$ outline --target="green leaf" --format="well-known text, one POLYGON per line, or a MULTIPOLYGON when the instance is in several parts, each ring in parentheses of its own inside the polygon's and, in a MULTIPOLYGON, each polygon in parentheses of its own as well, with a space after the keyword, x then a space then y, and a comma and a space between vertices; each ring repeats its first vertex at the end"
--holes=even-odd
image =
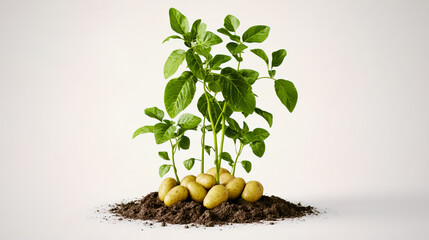
POLYGON ((242 130, 239 124, 232 118, 228 118, 226 119, 228 123, 228 127, 237 132, 241 132, 242 130))
POLYGON ((204 149, 207 153, 208 154, 210 155, 210 152, 213 147, 208 145, 206 145, 205 144, 204 149))
POLYGON ((162 121, 164 122, 170 126, 172 126, 176 123, 174 121, 165 119, 162 121))
POLYGON ((204 79, 205 75, 203 64, 199 56, 198 55, 193 53, 192 49, 189 49, 186 53, 186 59, 188 66, 191 71, 195 76, 196 77, 200 79, 204 79))
POLYGON ((269 35, 270 27, 261 25, 256 25, 258 26, 253 26, 251 27, 243 33, 242 40, 243 38, 243 42, 254 43, 252 42, 260 43, 264 41, 268 36, 269 35))
POLYGON ((161 43, 165 43, 165 42, 170 40, 171 39, 183 39, 179 36, 177 35, 173 35, 168 37, 161 43))
POLYGON ((279 79, 275 81, 275 90, 278 97, 282 103, 289 111, 289 112, 293 112, 294 109, 296 105, 298 97, 298 94, 296 89, 293 83, 287 80, 279 79))
POLYGON ((223 28, 221 28, 217 30, 218 32, 223 34, 227 36, 232 40, 238 42, 240 42, 240 37, 236 35, 230 33, 227 29, 223 28))
POLYGON ((258 108, 255 108, 255 113, 259 115, 265 119, 269 125, 271 127, 272 127, 273 121, 273 115, 270 113, 258 108))
POLYGON ((236 131, 229 127, 227 127, 227 129, 225 131, 225 135, 229 138, 233 139, 234 141, 238 139, 239 137, 240 139, 240 133, 236 131))
POLYGON ((182 136, 179 142, 179 147, 182 149, 189 149, 190 145, 190 139, 186 136, 182 136))
POLYGON ((208 47, 222 43, 223 40, 218 36, 212 32, 208 31, 207 30, 204 34, 198 35, 197 39, 197 43, 198 45, 202 45, 208 47))
POLYGON ((178 33, 183 35, 189 31, 189 24, 187 19, 181 12, 176 9, 172 8, 170 8, 169 11, 170 25, 173 30, 178 33))
POLYGON ((254 141, 255 139, 254 133, 252 132, 248 132, 242 135, 244 136, 242 137, 241 142, 245 145, 246 145, 254 141))
POLYGON ((253 131, 254 137, 256 140, 260 140, 262 141, 269 137, 270 133, 266 130, 261 128, 255 128, 253 131))
POLYGON ((240 69, 239 72, 247 82, 248 83, 251 85, 256 81, 259 76, 259 73, 256 71, 249 69, 240 69))
POLYGON ((236 55, 243 52, 247 47, 247 46, 243 44, 239 44, 232 42, 231 42, 226 45, 226 46, 228 50, 229 50, 232 55, 236 55))
POLYGON ((168 173, 171 167, 171 165, 165 164, 163 165, 161 165, 159 169, 159 176, 162 177, 167 173, 168 173))
POLYGON ((193 23, 191 30, 191 36, 194 41, 197 37, 198 36, 204 34, 204 33, 206 30, 206 24, 202 23, 200 18, 193 23))
POLYGON ((287 54, 286 50, 285 49, 281 49, 272 53, 272 66, 270 67, 277 67, 281 65, 283 61, 287 54))
POLYGON ((228 162, 234 162, 231 156, 228 152, 223 152, 220 154, 220 158, 228 162))
POLYGON ((165 160, 170 160, 170 159, 167 152, 165 151, 162 151, 158 152, 158 155, 165 160))
POLYGON ((213 59, 210 61, 210 65, 211 69, 215 70, 219 70, 220 69, 220 65, 227 62, 231 60, 231 57, 226 55, 218 54, 219 55, 215 55, 213 59))
POLYGON ((191 158, 186 160, 183 162, 183 163, 185 167, 187 170, 191 170, 194 165, 195 161, 195 158, 191 158))
POLYGON ((243 133, 245 133, 249 132, 249 128, 246 122, 244 120, 243 123, 243 133))
POLYGON ((166 79, 173 75, 177 70, 178 68, 182 63, 185 58, 186 54, 187 53, 183 50, 180 49, 173 51, 167 59, 164 65, 164 78, 166 79))
POLYGON ((254 112, 256 101, 251 87, 241 75, 234 69, 228 67, 221 70, 221 76, 222 74, 221 80, 223 88, 222 92, 224 99, 231 105, 232 110, 246 113, 250 114, 254 112))
POLYGON ((156 143, 159 144, 163 143, 173 138, 174 138, 175 135, 174 135, 176 128, 175 126, 171 126, 167 124, 163 123, 159 123, 154 126, 154 132, 156 143))
POLYGON ((210 60, 212 57, 211 53, 210 55, 211 47, 209 47, 201 45, 196 45, 195 48, 196 53, 203 56, 208 60, 210 60))
POLYGON ((247 161, 241 161, 241 164, 243 168, 244 168, 247 173, 249 173, 251 171, 252 167, 252 166, 251 162, 247 161))
POLYGON ((276 73, 276 70, 268 70, 269 75, 272 79, 275 75, 276 73))
POLYGON ((196 89, 196 83, 197 79, 196 79, 191 72, 187 71, 182 73, 182 75, 178 78, 173 79, 168 82, 165 88, 164 97, 164 102, 168 115, 172 118, 174 118, 190 104, 194 96, 196 89))
POLYGON ((222 91, 222 89, 220 81, 220 76, 218 75, 211 75, 207 76, 205 81, 208 83, 208 88, 209 86, 210 91, 212 91, 216 93, 222 91))
POLYGON ((240 24, 240 22, 237 18, 232 15, 227 15, 224 20, 224 27, 228 30, 232 32, 236 32, 240 24))
POLYGON ((193 129, 197 128, 202 119, 194 115, 189 113, 182 114, 178 121, 178 125, 183 128, 186 129, 193 129))
POLYGON ((255 141, 250 144, 250 146, 252 149, 252 151, 256 156, 261 157, 264 155, 265 149, 265 143, 262 141, 255 141))
POLYGON ((133 137, 134 138, 139 135, 141 134, 148 133, 153 133, 154 131, 154 126, 144 126, 138 129, 134 132, 133 137))
POLYGON ((266 62, 266 63, 268 67, 269 62, 268 58, 265 52, 261 49, 251 49, 250 51, 261 58, 266 62))
POLYGON ((146 115, 152 118, 159 119, 157 120, 162 121, 164 117, 164 112, 156 107, 152 107, 150 108, 146 108, 144 111, 146 115))

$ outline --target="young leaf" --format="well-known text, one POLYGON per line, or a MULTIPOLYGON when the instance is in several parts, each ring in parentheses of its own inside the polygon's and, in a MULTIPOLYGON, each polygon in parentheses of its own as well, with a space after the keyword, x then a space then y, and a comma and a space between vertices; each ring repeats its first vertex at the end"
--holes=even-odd
POLYGON ((230 127, 227 127, 226 131, 225 129, 225 136, 234 140, 234 143, 239 137, 240 139, 240 133, 234 130, 230 127))
POLYGON ((176 9, 172 8, 170 8, 169 11, 170 25, 173 30, 178 33, 183 35, 189 31, 189 24, 187 19, 181 12, 176 9))
POLYGON ((266 130, 261 128, 256 128, 253 131, 254 137, 257 141, 258 140, 262 141, 269 137, 270 133, 266 130))
POLYGON ((208 88, 212 91, 216 93, 217 93, 223 90, 222 89, 220 81, 220 76, 218 75, 208 75, 210 76, 206 77, 206 83, 208 83, 208 88))
POLYGON ((252 167, 252 166, 251 162, 247 161, 241 161, 241 164, 243 168, 244 168, 247 173, 249 173, 251 171, 252 167))
POLYGON ((176 128, 175 126, 171 126, 167 124, 163 123, 159 123, 154 126, 154 132, 156 143, 159 144, 163 143, 175 137, 174 136, 174 135, 176 128))
POLYGON ((135 131, 132 138, 134 138, 139 135, 141 134, 153 132, 152 133, 154 132, 154 126, 144 126, 140 128, 135 131))
POLYGON ((243 33, 242 40, 243 38, 243 42, 254 43, 252 42, 260 43, 264 41, 268 36, 269 35, 270 27, 261 25, 256 25, 258 26, 253 26, 251 27, 243 33))
POLYGON ((251 87, 241 75, 234 69, 229 67, 222 69, 221 74, 222 74, 221 81, 223 87, 222 92, 224 99, 230 104, 231 108, 235 111, 243 112, 251 114, 254 111, 256 103, 255 97, 252 91, 251 87))
POLYGON ((186 129, 193 129, 197 128, 202 119, 194 115, 189 113, 182 114, 178 121, 178 125, 183 128, 186 129))
POLYGON ((164 116, 164 112, 156 107, 151 107, 153 108, 146 108, 144 111, 146 115, 152 118, 159 119, 157 120, 162 121, 164 116))
POLYGON ((281 49, 272 53, 272 64, 271 68, 280 66, 287 54, 286 50, 285 49, 281 49))
POLYGON ((223 152, 220 154, 220 158, 228 162, 234 162, 231 156, 228 152, 223 152))
POLYGON ((243 133, 245 133, 249 132, 249 128, 246 122, 243 121, 243 133))
POLYGON ((255 113, 259 115, 265 119, 269 125, 271 127, 272 127, 273 121, 273 115, 270 113, 265 111, 258 108, 255 108, 255 113))
POLYGON ((166 79, 173 75, 177 70, 178 68, 182 63, 185 58, 186 54, 187 53, 183 50, 180 49, 173 51, 167 59, 164 65, 164 78, 166 79))
POLYGON ((175 122, 171 120, 164 119, 163 122, 165 122, 167 125, 172 126, 176 123, 175 122))
POLYGON ((240 22, 237 18, 232 15, 227 15, 224 20, 224 26, 228 31, 235 32, 238 28, 240 24, 240 22))
POLYGON ((220 65, 227 62, 231 60, 231 57, 226 55, 218 54, 219 55, 215 55, 213 59, 210 61, 210 65, 211 69, 216 70, 220 69, 220 65))
POLYGON ((185 167, 187 170, 191 170, 194 165, 195 161, 195 158, 191 158, 189 159, 188 159, 183 162, 185 167))
POLYGON ((209 61, 212 57, 211 53, 210 55, 211 47, 209 47, 202 45, 196 45, 195 48, 196 53, 203 56, 209 61))
POLYGON ((209 31, 206 31, 204 34, 198 35, 197 39, 197 43, 198 45, 202 45, 208 47, 222 43, 223 40, 220 37, 213 33, 209 31))
POLYGON ((256 156, 261 157, 262 157, 265 151, 265 143, 262 141, 255 141, 250 144, 250 146, 252 149, 252 151, 256 156))
POLYGON ((167 173, 169 172, 171 165, 165 164, 163 165, 161 165, 159 169, 159 176, 162 177, 167 173))
POLYGON ((182 136, 179 142, 179 147, 182 149, 189 149, 190 145, 190 139, 186 136, 182 136))
POLYGON ((228 126, 228 127, 237 132, 241 132, 242 130, 239 124, 232 118, 228 118, 226 119, 229 125, 228 126))
POLYGON ((167 152, 165 151, 162 151, 158 152, 158 155, 165 160, 170 160, 170 159, 167 152))
POLYGON ((196 77, 200 79, 204 79, 205 75, 205 74, 202 62, 199 56, 198 55, 193 53, 192 49, 189 49, 186 53, 186 59, 188 66, 191 71, 195 76, 196 77))
POLYGON ((243 52, 247 47, 247 46, 243 44, 239 44, 232 42, 231 42, 227 44, 226 47, 232 55, 236 55, 243 52))
POLYGON ((256 81, 259 76, 259 73, 256 71, 249 69, 240 69, 239 72, 247 82, 248 83, 251 85, 256 81))
POLYGON ((193 23, 191 30, 191 34, 192 40, 195 40, 197 37, 198 36, 203 34, 206 30, 206 24, 202 23, 200 18, 193 23))
POLYGON ((276 73, 276 70, 268 70, 269 75, 272 79, 275 75, 276 73))
POLYGON ((268 58, 265 52, 261 49, 251 49, 250 51, 261 58, 266 62, 266 63, 268 67, 269 62, 268 58))
POLYGON ((196 89, 196 79, 190 71, 186 71, 178 78, 170 80, 167 84, 165 88, 164 97, 164 102, 168 115, 172 118, 174 118, 190 104, 194 96, 196 89))
POLYGON ((210 155, 210 152, 213 147, 211 146, 206 145, 205 144, 204 149, 207 153, 208 154, 210 155))
POLYGON ((289 111, 289 112, 293 112, 294 109, 296 105, 298 97, 298 94, 296 89, 293 83, 287 80, 280 79, 275 81, 275 90, 278 97, 282 103, 289 111))
POLYGON ((164 43, 169 40, 172 39, 183 39, 179 36, 177 35, 173 35, 168 37, 164 40, 163 41, 162 43, 164 43))

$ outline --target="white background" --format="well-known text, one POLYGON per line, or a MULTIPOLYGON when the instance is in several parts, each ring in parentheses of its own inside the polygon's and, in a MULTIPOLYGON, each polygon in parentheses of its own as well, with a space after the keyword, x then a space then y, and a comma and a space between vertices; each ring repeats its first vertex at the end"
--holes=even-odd
MULTIPOLYGON (((269 235, 276 239, 426 239, 428 232, 429 137, 428 58, 429 54, 428 1, 128 1, 45 1, 0 1, 0 239, 152 239, 172 237, 217 237, 218 228, 184 230, 183 226, 163 228, 128 222, 114 224, 100 221, 94 211, 102 205, 137 198, 156 190, 161 180, 158 175, 158 166, 165 163, 157 157, 157 152, 168 146, 156 146, 153 137, 148 135, 131 140, 134 129, 154 122, 144 115, 144 108, 155 106, 163 108, 163 65, 170 52, 184 46, 175 40, 161 44, 165 37, 173 34, 168 21, 168 7, 178 8, 192 22, 200 17, 214 33, 228 13, 241 19, 240 33, 253 25, 262 24, 271 26, 270 37, 261 45, 253 44, 251 48, 261 47, 269 52, 285 47, 289 54, 276 76, 293 81, 300 94, 295 112, 291 115, 276 98, 271 81, 259 81, 255 87, 259 105, 274 114, 274 122, 264 158, 258 159, 247 149, 243 158, 253 161, 253 171, 246 175, 241 168, 238 174, 248 180, 257 179, 265 185, 265 194, 274 194, 291 201, 313 205, 328 213, 302 221, 287 221, 274 225, 259 225, 223 227, 224 237, 255 239, 269 235)), ((263 62, 247 51, 242 67, 254 67, 263 73, 263 62)), ((178 154, 181 177, 186 174, 180 160, 199 154, 197 134, 192 150, 178 154)), ((262 118, 250 117, 250 127, 268 127, 262 118)), ((224 51, 220 46, 213 51, 224 51)))

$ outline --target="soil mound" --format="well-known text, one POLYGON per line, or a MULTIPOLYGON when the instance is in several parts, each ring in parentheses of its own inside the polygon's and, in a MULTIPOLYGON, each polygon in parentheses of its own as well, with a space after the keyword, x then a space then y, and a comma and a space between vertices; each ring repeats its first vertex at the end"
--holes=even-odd
POLYGON ((236 201, 231 201, 225 202, 211 210, 207 209, 201 204, 190 200, 178 203, 168 207, 159 200, 157 191, 147 194, 143 199, 125 203, 117 204, 112 208, 109 211, 123 218, 130 219, 150 220, 160 222, 162 222, 164 227, 166 223, 173 224, 190 224, 207 226, 224 225, 234 223, 251 223, 264 221, 271 221, 289 218, 297 218, 312 214, 318 213, 313 206, 303 206, 300 204, 295 204, 275 196, 264 196, 255 203, 250 203, 240 199, 236 201))

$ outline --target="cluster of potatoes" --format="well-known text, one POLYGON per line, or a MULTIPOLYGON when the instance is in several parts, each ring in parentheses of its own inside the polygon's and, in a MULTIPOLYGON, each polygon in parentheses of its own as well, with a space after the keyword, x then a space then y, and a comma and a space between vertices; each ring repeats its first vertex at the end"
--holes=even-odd
POLYGON ((197 176, 191 175, 186 176, 181 181, 179 186, 174 178, 166 178, 161 184, 158 191, 159 199, 165 203, 168 207, 178 202, 186 200, 189 196, 194 201, 203 204, 206 208, 211 209, 228 200, 235 200, 241 197, 243 199, 249 202, 257 202, 262 196, 263 192, 263 188, 262 184, 256 181, 251 181, 247 183, 241 178, 232 176, 228 170, 221 168, 219 178, 220 184, 216 186, 216 181, 215 177, 216 173, 216 168, 211 168, 206 173, 202 173, 197 176))

